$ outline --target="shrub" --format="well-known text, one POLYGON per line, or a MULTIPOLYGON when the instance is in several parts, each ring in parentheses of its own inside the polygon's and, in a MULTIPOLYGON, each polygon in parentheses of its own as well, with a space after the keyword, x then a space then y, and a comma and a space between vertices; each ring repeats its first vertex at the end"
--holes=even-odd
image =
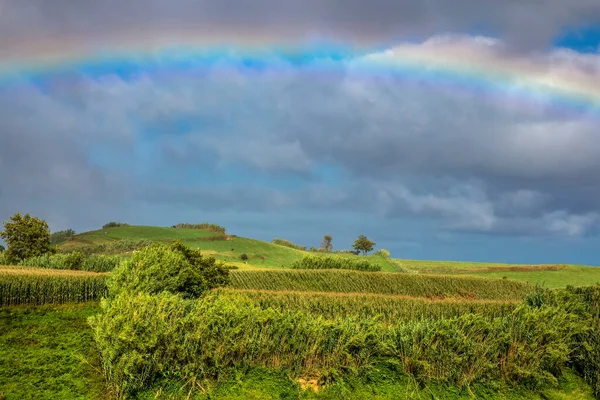
POLYGON ((365 259, 350 258, 331 256, 327 257, 315 256, 308 256, 302 257, 302 259, 292 263, 291 268, 294 269, 340 269, 366 271, 380 271, 382 267, 365 259))
POLYGON ((130 226, 130 225, 126 223, 114 222, 110 222, 103 225, 102 229, 105 229, 119 227, 125 227, 130 226))
POLYGON ((389 251, 385 249, 380 249, 375 252, 374 255, 382 257, 388 259, 386 258, 390 258, 390 254, 391 255, 389 251))
POLYGON ((249 259, 248 255, 244 253, 240 255, 240 259, 245 261, 249 259))
POLYGON ((115 295, 122 291, 137 292, 145 292, 151 294, 156 294, 164 291, 181 294, 185 298, 197 298, 207 290, 228 284, 229 278, 229 270, 220 262, 211 257, 202 257, 199 251, 191 249, 177 242, 169 246, 162 244, 153 244, 134 254, 130 260, 123 261, 111 274, 108 284, 111 295, 115 295))
POLYGON ((273 239, 272 243, 275 244, 295 249, 305 251, 307 247, 308 246, 299 245, 287 240, 283 239, 276 238, 274 239, 273 239))
MULTIPOLYGON (((147 240, 133 240, 125 239, 99 245, 93 245, 78 247, 77 250, 87 255, 103 253, 104 254, 120 254, 137 250, 151 245, 154 242, 147 240)), ((69 253, 73 251, 72 249, 65 248, 67 249, 58 249, 59 253, 69 253)))
POLYGON ((226 228, 222 226, 216 224, 206 223, 195 224, 183 223, 178 223, 180 224, 173 225, 172 228, 177 228, 196 229, 209 230, 217 233, 224 234, 226 233, 226 228))
POLYGON ((51 243, 54 244, 58 244, 66 241, 70 239, 75 235, 75 231, 72 229, 68 229, 66 230, 58 231, 51 234, 50 239, 51 243))

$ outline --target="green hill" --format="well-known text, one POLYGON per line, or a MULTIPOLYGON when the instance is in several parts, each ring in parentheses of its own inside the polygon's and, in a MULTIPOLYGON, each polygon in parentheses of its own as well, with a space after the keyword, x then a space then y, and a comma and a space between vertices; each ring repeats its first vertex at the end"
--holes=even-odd
MULTIPOLYGON (((122 226, 81 233, 57 246, 64 251, 80 249, 92 246, 104 245, 121 241, 135 241, 168 242, 179 240, 190 247, 200 249, 206 254, 243 269, 272 268, 286 268, 310 252, 268 242, 225 234, 203 229, 176 228, 145 226, 122 226), (239 257, 244 253, 249 257, 245 261, 239 257)), ((444 261, 407 260, 388 258, 376 255, 363 256, 380 266, 383 272, 405 272, 421 274, 472 275, 494 278, 508 278, 548 287, 563 287, 569 285, 584 285, 600 283, 600 267, 595 267, 572 265, 516 265, 497 263, 488 263, 444 261)), ((336 254, 340 257, 358 257, 351 254, 336 254)))

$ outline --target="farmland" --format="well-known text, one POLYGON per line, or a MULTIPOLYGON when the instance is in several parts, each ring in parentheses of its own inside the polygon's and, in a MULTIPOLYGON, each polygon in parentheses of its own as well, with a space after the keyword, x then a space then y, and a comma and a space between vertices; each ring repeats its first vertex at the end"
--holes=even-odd
POLYGON ((200 398, 381 399, 416 398, 594 399, 600 394, 598 361, 593 354, 600 349, 597 334, 599 293, 597 288, 550 291, 534 287, 539 282, 550 288, 600 283, 600 268, 568 265, 537 266, 393 259, 381 254, 358 256, 349 253, 315 254, 281 240, 274 244, 203 229, 121 226, 84 233, 58 244, 59 254, 31 259, 18 266, 0 266, 0 314, 5 345, 0 352, 0 399, 50 398, 200 398), (201 297, 181 296, 177 289, 195 277, 186 271, 187 259, 214 275, 210 262, 199 261, 197 249, 203 257, 213 257, 237 268, 229 271, 226 287, 207 288, 201 297), (25 360, 18 357, 24 343, 30 343, 25 360), (191 251, 168 246, 177 239, 191 251), (94 273, 115 268, 115 258, 126 261, 111 272, 94 273), (140 268, 150 268, 147 275, 130 274, 140 268), (58 359, 62 368, 46 368, 58 359), (161 263, 181 264, 181 271, 161 263), (149 249, 141 244, 158 243, 149 249))

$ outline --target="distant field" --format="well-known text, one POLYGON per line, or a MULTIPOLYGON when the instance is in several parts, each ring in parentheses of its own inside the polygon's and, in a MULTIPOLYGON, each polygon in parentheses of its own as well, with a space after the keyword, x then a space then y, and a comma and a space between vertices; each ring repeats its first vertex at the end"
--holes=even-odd
POLYGON ((402 295, 418 297, 443 298, 451 297, 477 299, 519 300, 532 291, 533 287, 526 283, 511 280, 497 279, 486 279, 478 277, 406 274, 374 272, 365 272, 330 270, 266 270, 262 271, 240 270, 231 272, 231 287, 237 289, 247 289, 289 291, 373 293, 391 295, 402 295))

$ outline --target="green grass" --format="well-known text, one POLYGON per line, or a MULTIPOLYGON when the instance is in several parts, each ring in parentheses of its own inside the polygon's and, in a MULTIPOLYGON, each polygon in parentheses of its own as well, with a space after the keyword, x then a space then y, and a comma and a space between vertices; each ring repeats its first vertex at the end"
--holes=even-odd
POLYGON ((0 308, 0 397, 9 400, 101 399, 107 398, 104 381, 101 374, 93 337, 86 318, 96 313, 99 309, 96 303, 87 303, 74 305, 0 308))

